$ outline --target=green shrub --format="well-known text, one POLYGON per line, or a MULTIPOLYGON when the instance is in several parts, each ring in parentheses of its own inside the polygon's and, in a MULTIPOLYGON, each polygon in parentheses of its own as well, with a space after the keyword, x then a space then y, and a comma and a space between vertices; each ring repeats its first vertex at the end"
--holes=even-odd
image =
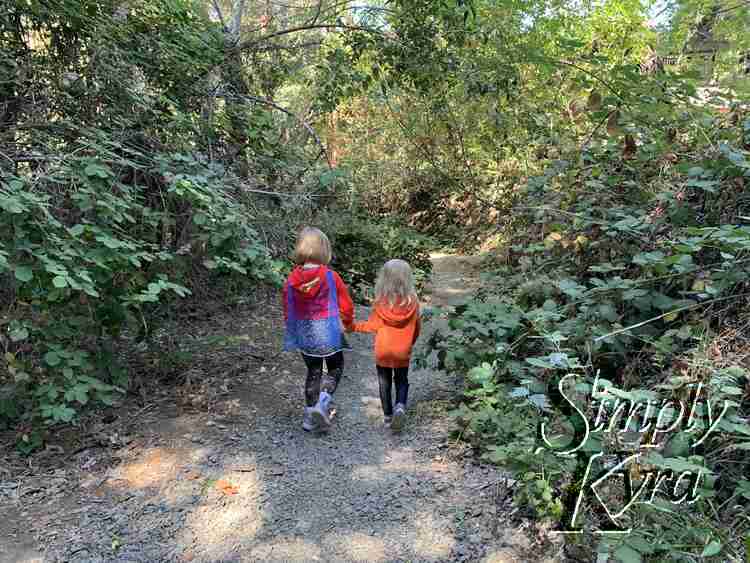
POLYGON ((0 184, 0 268, 7 311, 2 321, 5 350, 2 385, 6 390, 0 401, 0 425, 19 418, 23 421, 53 423, 71 421, 79 408, 91 402, 110 404, 127 386, 127 374, 118 367, 114 344, 125 331, 147 333, 161 306, 190 293, 190 273, 194 267, 206 268, 218 276, 238 276, 278 283, 279 264, 274 262, 252 226, 253 217, 222 182, 221 170, 212 170, 186 155, 160 155, 149 168, 130 160, 83 157, 60 161, 41 182, 6 176, 0 184), (128 181, 132 167, 139 171, 144 182, 128 181))
POLYGON ((346 213, 341 218, 331 220, 325 229, 331 240, 334 254, 332 266, 350 286, 355 297, 361 301, 367 301, 371 294, 378 271, 387 260, 397 258, 407 261, 412 266, 417 287, 421 289, 429 277, 432 267, 429 252, 433 245, 431 239, 397 223, 395 219, 383 219, 376 222, 370 217, 362 215, 346 213))
MULTIPOLYGON (((572 459, 553 455, 534 430, 544 420, 562 448, 582 422, 565 414, 554 400, 558 382, 567 373, 579 374, 578 384, 570 393, 590 421, 597 415, 589 392, 597 371, 610 401, 603 412, 612 417, 614 399, 658 401, 665 397, 686 400, 699 380, 715 405, 729 405, 710 440, 690 451, 677 427, 631 469, 638 476, 648 469, 704 472, 697 503, 676 506, 663 502, 637 504, 626 516, 627 525, 636 531, 628 537, 604 539, 597 548, 623 562, 685 554, 690 560, 720 554, 741 561, 745 531, 732 514, 715 510, 747 497, 748 459, 743 454, 749 443, 747 385, 750 372, 741 330, 724 335, 725 323, 746 327, 749 279, 750 226, 706 221, 707 217, 719 220, 731 209, 739 210, 738 196, 731 186, 750 175, 750 153, 725 141, 706 158, 697 148, 692 162, 666 171, 650 168, 648 160, 622 165, 606 146, 586 154, 580 162, 558 163, 553 173, 529 181, 526 195, 534 201, 556 202, 559 207, 538 207, 527 217, 532 233, 538 223, 542 237, 520 233, 515 238, 513 263, 490 273, 475 299, 449 313, 447 327, 434 334, 421 354, 420 364, 435 350, 441 367, 467 375, 464 401, 455 414, 463 437, 471 441, 486 459, 511 469, 521 482, 516 500, 540 517, 563 518, 561 507, 581 486, 580 477, 573 473, 572 459), (716 348, 736 340, 739 351, 733 354, 716 348), (629 190, 611 189, 624 184, 629 190)), ((622 450, 623 446, 609 434, 593 432, 581 450, 583 456, 622 450)), ((585 524, 600 528, 608 523, 603 513, 588 509, 585 524)), ((610 487, 604 494, 604 499, 616 504, 623 490, 610 487)), ((707 422, 701 418, 698 428, 707 429, 707 422)), ((594 475, 603 469, 595 463, 594 475)))

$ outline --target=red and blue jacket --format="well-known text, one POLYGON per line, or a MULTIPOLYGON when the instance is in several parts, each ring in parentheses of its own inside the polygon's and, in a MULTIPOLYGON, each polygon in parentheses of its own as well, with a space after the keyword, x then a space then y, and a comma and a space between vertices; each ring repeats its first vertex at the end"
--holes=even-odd
POLYGON ((325 266, 309 264, 295 267, 285 283, 283 291, 283 300, 285 323, 284 351, 298 350, 309 356, 325 357, 349 348, 343 333, 342 326, 350 326, 353 320, 354 308, 347 287, 337 273, 325 266))

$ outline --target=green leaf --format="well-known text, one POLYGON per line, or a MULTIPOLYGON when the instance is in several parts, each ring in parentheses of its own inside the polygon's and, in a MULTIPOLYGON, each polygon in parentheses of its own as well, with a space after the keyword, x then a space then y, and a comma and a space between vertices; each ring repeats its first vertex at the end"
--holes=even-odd
POLYGON ((525 359, 526 362, 534 366, 548 369, 552 369, 554 366, 545 358, 530 357, 525 359))
POLYGON ((67 279, 63 276, 55 276, 52 281, 54 286, 57 288, 64 288, 68 286, 68 284, 67 279))
POLYGON ((665 258, 665 254, 659 251, 655 251, 653 252, 648 252, 640 253, 633 257, 633 263, 641 265, 644 265, 661 262, 665 258))
POLYGON ((30 377, 28 373, 21 371, 20 371, 15 374, 14 379, 15 383, 21 383, 25 382, 30 381, 30 377))
POLYGON ((20 327, 10 331, 10 337, 13 342, 17 342, 28 338, 29 334, 28 330, 24 327, 20 327))
POLYGON ((122 247, 123 243, 113 238, 109 237, 103 237, 99 239, 105 246, 111 249, 116 249, 122 247))
POLYGON ((622 296, 623 300, 631 300, 637 298, 646 296, 648 293, 648 291, 643 289, 630 289, 623 292, 622 296))
POLYGON ((717 540, 713 540, 705 547, 702 553, 702 557, 708 557, 716 555, 721 552, 722 546, 721 542, 717 540))
POLYGON ((614 552, 614 556, 620 561, 624 563, 642 563, 642 558, 640 553, 631 547, 627 545, 623 545, 614 552))
POLYGON ((89 164, 84 171, 86 175, 91 177, 96 176, 102 178, 107 178, 109 174, 109 169, 103 166, 95 164, 89 164))
POLYGON ((17 266, 15 269, 15 278, 22 282, 30 282, 33 278, 33 271, 31 267, 27 266, 17 266))
POLYGON ((55 422, 70 422, 75 415, 75 410, 71 408, 66 406, 61 405, 54 407, 51 411, 52 417, 55 422))
POLYGON ((558 282, 558 288, 564 293, 574 299, 579 297, 583 295, 586 290, 586 287, 579 284, 575 281, 570 279, 563 279, 558 282))
POLYGON ((88 399, 88 394, 90 387, 84 384, 78 384, 73 389, 73 393, 76 399, 80 404, 84 404, 88 403, 89 397, 88 399))
POLYGON ((44 354, 44 359, 47 364, 52 367, 56 366, 60 364, 61 360, 60 356, 55 351, 51 351, 44 354))

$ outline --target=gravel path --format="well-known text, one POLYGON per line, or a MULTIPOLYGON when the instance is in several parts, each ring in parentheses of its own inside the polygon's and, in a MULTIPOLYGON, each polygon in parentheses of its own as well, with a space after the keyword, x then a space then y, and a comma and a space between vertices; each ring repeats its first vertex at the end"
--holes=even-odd
MULTIPOLYGON (((455 378, 443 373, 419 370, 410 374, 410 405, 405 431, 396 436, 383 426, 369 335, 351 335, 354 351, 346 356, 345 375, 334 398, 335 418, 329 434, 315 437, 300 430, 304 365, 297 356, 272 352, 264 361, 250 360, 239 345, 232 375, 207 373, 212 400, 207 408, 168 408, 174 397, 130 411, 121 431, 106 430, 103 444, 65 454, 66 463, 53 470, 32 470, 0 488, 0 513, 11 515, 11 522, 0 523, 0 561, 152 562, 329 561, 543 561, 552 546, 541 544, 533 528, 511 523, 508 490, 498 469, 480 464, 465 447, 450 438, 450 421, 446 414, 457 394, 455 378)), ((471 259, 436 254, 431 304, 454 305, 477 284, 471 259)), ((277 312, 262 341, 269 351, 281 349, 281 321, 277 312)), ((259 328, 250 321, 226 328, 234 334, 251 334, 259 328)))

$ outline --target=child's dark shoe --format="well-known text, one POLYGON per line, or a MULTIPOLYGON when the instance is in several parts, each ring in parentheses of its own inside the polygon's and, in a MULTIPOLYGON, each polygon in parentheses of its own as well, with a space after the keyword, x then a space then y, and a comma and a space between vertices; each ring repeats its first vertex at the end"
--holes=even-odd
POLYGON ((406 414, 405 409, 405 405, 400 403, 395 406, 393 415, 391 423, 391 427, 394 432, 399 432, 403 427, 405 420, 406 414))

